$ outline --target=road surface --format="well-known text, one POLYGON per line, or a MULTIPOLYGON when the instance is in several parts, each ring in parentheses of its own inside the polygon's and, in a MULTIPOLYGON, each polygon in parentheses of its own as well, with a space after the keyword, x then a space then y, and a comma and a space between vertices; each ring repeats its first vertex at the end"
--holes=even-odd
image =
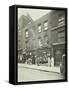
POLYGON ((61 74, 56 73, 48 72, 37 70, 32 69, 23 67, 18 67, 18 82, 22 82, 31 81, 35 81, 48 80, 57 80, 64 79, 61 75, 61 74))

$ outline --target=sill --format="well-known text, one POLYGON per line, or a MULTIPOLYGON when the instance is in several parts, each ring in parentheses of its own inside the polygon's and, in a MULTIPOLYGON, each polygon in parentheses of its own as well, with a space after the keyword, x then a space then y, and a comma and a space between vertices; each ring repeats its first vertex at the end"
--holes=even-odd
POLYGON ((43 32, 48 31, 48 28, 47 30, 43 30, 43 32))

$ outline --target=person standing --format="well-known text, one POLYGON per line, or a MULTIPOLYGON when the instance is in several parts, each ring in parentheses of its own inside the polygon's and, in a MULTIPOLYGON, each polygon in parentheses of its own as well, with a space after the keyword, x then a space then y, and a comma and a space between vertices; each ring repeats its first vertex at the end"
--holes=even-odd
POLYGON ((54 57, 52 55, 51 60, 51 66, 54 67, 54 57))
POLYGON ((39 67, 39 61, 40 59, 38 55, 37 60, 37 64, 39 67))
POLYGON ((48 66, 51 66, 51 63, 50 56, 48 56, 48 66))
POLYGON ((32 64, 35 64, 35 57, 33 53, 32 56, 32 64))

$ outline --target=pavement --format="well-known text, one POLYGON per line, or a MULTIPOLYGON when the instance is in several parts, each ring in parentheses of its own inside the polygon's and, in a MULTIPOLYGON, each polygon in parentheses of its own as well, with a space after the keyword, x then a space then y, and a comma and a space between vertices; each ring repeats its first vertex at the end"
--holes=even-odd
POLYGON ((60 67, 54 67, 56 66, 53 67, 42 65, 39 66, 37 65, 28 64, 18 63, 18 67, 23 67, 32 69, 39 70, 47 72, 60 73, 60 67))

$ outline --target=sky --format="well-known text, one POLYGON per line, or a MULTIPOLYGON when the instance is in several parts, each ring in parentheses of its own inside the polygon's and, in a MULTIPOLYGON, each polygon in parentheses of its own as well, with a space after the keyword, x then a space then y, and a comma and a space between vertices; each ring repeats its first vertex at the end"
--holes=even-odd
POLYGON ((21 15, 25 15, 29 14, 33 20, 36 20, 46 14, 52 11, 50 10, 45 10, 41 9, 43 10, 39 9, 34 9, 22 8, 18 8, 18 20, 21 15))

